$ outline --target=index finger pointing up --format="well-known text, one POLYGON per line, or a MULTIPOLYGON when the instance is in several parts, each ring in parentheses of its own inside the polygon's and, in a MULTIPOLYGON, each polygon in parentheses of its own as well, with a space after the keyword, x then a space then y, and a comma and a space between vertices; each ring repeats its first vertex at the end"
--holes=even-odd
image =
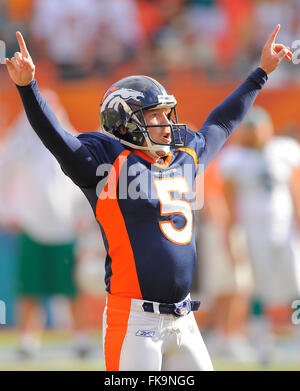
POLYGON ((267 41, 267 45, 271 46, 271 45, 275 43, 276 37, 280 29, 280 24, 277 24, 276 28, 274 30, 269 37, 267 41))
POLYGON ((16 35, 19 45, 21 53, 24 56, 29 55, 29 53, 26 46, 24 39, 22 35, 18 30, 16 33, 16 35))

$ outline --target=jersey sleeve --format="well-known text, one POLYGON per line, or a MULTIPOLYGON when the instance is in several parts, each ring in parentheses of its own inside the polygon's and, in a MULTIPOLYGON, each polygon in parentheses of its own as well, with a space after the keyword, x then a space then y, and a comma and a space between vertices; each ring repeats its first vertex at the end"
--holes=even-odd
POLYGON ((254 102, 259 92, 267 80, 268 79, 267 75, 263 69, 259 68, 250 73, 246 80, 230 95, 211 112, 199 131, 195 133, 194 148, 196 151, 198 159, 198 163, 203 165, 205 167, 222 147, 230 135, 243 120, 254 102))
POLYGON ((64 130, 53 112, 39 91, 36 80, 34 80, 27 86, 17 86, 19 92, 29 121, 33 129, 46 147, 56 158, 65 174, 69 176, 75 184, 81 187, 89 187, 94 186, 97 181, 96 172, 97 167, 101 162, 99 158, 99 154, 96 155, 93 151, 93 143, 87 141, 88 136, 74 136, 64 130))

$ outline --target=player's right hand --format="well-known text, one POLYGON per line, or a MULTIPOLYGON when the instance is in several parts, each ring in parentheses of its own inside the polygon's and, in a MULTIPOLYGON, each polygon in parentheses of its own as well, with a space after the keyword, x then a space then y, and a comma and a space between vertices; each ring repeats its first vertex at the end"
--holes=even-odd
POLYGON ((16 36, 19 44, 20 52, 16 52, 10 60, 7 57, 5 60, 8 72, 10 76, 14 83, 20 86, 25 86, 31 83, 34 78, 35 72, 35 66, 28 51, 23 37, 20 32, 16 32, 16 36))

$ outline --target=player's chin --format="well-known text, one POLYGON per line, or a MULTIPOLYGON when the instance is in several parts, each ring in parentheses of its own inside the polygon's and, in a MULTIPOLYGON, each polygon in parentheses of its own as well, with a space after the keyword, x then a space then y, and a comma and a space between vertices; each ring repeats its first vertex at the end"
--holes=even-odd
POLYGON ((169 154, 165 151, 156 151, 156 153, 159 157, 163 157, 168 155, 169 154))
POLYGON ((168 155, 170 151, 170 146, 168 145, 164 146, 162 146, 161 149, 157 150, 156 153, 159 157, 164 157, 168 155))

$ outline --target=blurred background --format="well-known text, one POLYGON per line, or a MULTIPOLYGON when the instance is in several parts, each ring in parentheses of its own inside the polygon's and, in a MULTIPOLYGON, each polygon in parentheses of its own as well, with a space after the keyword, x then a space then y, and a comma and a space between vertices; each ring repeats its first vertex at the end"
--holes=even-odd
MULTIPOLYGON (((277 41, 297 50, 291 44, 300 39, 300 0, 5 0, 0 0, 0 39, 6 43, 6 56, 11 57, 18 48, 15 31, 22 32, 36 67, 36 78, 48 101, 66 129, 73 133, 98 130, 99 124, 98 114, 100 99, 108 87, 118 79, 133 74, 146 74, 159 80, 177 98, 179 121, 188 124, 191 129, 198 130, 212 109, 236 88, 259 63, 260 53, 269 35, 278 23, 282 24, 277 41)), ((300 325, 293 313, 297 310, 300 297, 300 253, 298 247, 300 220, 300 190, 298 186, 300 159, 299 145, 300 127, 300 78, 298 61, 282 61, 255 102, 260 109, 249 116, 248 126, 241 127, 210 165, 205 174, 205 206, 197 215, 197 241, 199 256, 193 287, 193 296, 203 301, 197 320, 216 369, 234 370, 243 369, 281 370, 300 369, 300 325), (259 127, 269 130, 261 140, 254 131, 259 127)), ((0 369, 71 369, 104 370, 101 331, 104 302, 104 250, 99 228, 93 221, 92 211, 77 189, 62 175, 55 162, 35 137, 24 115, 18 94, 3 65, 0 70, 0 300, 5 303, 5 324, 0 324, 0 369)))

